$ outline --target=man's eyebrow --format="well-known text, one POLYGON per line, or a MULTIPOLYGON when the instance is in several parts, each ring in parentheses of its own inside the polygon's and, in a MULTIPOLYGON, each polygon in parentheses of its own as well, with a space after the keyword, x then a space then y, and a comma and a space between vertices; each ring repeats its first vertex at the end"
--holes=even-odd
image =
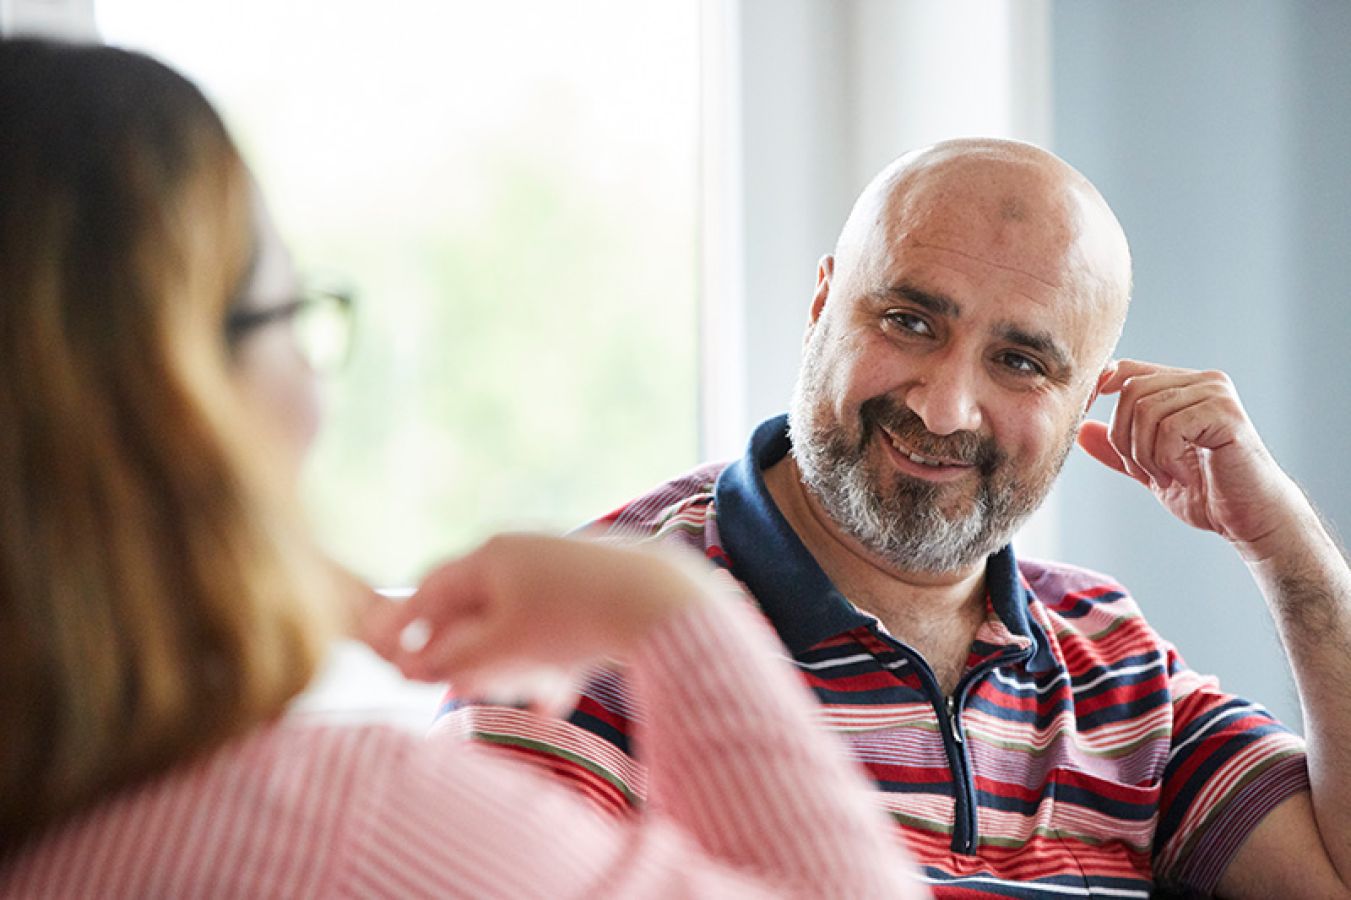
POLYGON ((960 306, 954 301, 945 295, 932 293, 906 284, 902 284, 888 287, 884 293, 916 304, 936 315, 952 318, 957 318, 960 314, 960 306))
POLYGON ((1046 357, 1053 366, 1063 370, 1071 367, 1069 355, 1049 332, 1043 331, 1030 332, 1016 325, 1009 323, 1000 323, 996 328, 997 335, 1008 342, 1033 350, 1046 357))
MULTIPOLYGON (((1063 371, 1071 368, 1071 357, 1049 331, 1032 331, 1010 322, 1002 322, 996 325, 995 333, 1001 339, 1039 353, 1055 368, 1063 371)), ((962 312, 960 306, 948 296, 927 291, 908 284, 899 284, 888 288, 884 291, 886 295, 913 303, 936 315, 951 318, 958 318, 962 312)))

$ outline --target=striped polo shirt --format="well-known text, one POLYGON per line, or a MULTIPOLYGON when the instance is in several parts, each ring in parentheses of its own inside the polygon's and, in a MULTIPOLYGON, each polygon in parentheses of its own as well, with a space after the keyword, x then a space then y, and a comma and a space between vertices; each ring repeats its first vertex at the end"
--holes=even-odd
MULTIPOLYGON (((842 738, 877 783, 881 801, 937 897, 1148 897, 1154 885, 1209 894, 1242 841, 1268 811, 1309 785, 1302 741, 1257 705, 1220 691, 1215 679, 1198 675, 1150 628, 1125 590, 1104 576, 1060 564, 1018 560, 1008 547, 988 559, 986 617, 971 646, 964 673, 950 695, 944 696, 927 661, 835 589, 770 498, 761 473, 789 453, 786 416, 761 424, 742 460, 701 467, 620 508, 596 524, 614 540, 668 540, 694 547, 734 574, 778 633, 821 705, 821 721, 842 738)), ((568 721, 544 719, 514 710, 448 701, 438 726, 526 755, 609 809, 619 811, 643 802, 645 777, 629 738, 642 711, 635 706, 620 671, 611 668, 594 675, 568 721)), ((727 751, 736 752, 736 735, 728 735, 727 751)))

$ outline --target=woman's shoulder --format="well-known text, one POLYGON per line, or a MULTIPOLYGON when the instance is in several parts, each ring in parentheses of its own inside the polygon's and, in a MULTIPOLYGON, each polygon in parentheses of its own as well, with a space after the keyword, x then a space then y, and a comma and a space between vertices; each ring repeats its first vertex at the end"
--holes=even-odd
POLYGON ((394 778, 406 769, 407 759, 423 754, 423 741, 416 735, 385 725, 331 724, 315 717, 291 716, 234 740, 198 760, 186 762, 104 799, 30 842, 0 866, 0 896, 77 895, 96 889, 101 896, 173 895, 195 893, 228 884, 249 895, 276 895, 280 885, 299 885, 301 894, 319 893, 343 864, 342 852, 394 778))

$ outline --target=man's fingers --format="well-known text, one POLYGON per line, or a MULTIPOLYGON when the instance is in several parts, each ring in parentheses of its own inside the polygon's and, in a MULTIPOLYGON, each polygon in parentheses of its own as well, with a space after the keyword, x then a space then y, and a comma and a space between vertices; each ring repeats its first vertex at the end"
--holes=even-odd
POLYGON ((1210 450, 1227 440, 1234 424, 1241 421, 1244 415, 1232 391, 1232 385, 1223 373, 1169 369, 1129 377, 1120 389, 1109 437, 1131 476, 1151 478, 1156 486, 1167 488, 1176 480, 1189 484, 1194 474, 1194 451, 1198 446, 1210 450))
POLYGON ((1176 481, 1188 486, 1192 485, 1196 474, 1196 456, 1199 445, 1197 441, 1215 423, 1217 412, 1212 397, 1203 389, 1198 388, 1179 393, 1177 402, 1161 410, 1157 421, 1153 427, 1153 464, 1169 482, 1176 481))
POLYGON ((1178 418, 1179 413, 1205 403, 1206 397, 1205 389, 1193 382, 1183 384, 1165 383, 1136 400, 1131 452, 1135 463, 1144 474, 1148 475, 1161 487, 1167 487, 1175 480, 1185 480, 1189 473, 1178 456, 1184 449, 1168 439, 1182 420, 1178 418))
POLYGON ((1190 484, 1195 477, 1197 454, 1201 451, 1221 450, 1234 438, 1233 421, 1224 417, 1223 401, 1209 395, 1191 405, 1177 409, 1159 423, 1157 441, 1160 463, 1175 478, 1185 484, 1190 484))
POLYGON ((1103 381, 1099 389, 1100 394, 1110 395, 1120 392, 1128 380, 1144 375, 1165 371, 1164 367, 1151 363, 1129 359, 1121 359, 1111 363, 1112 371, 1108 378, 1103 381))
POLYGON ((1108 427, 1105 423, 1093 420, 1086 420, 1080 426, 1078 434, 1078 443, 1089 455, 1104 465, 1123 474, 1130 475, 1124 462, 1110 440, 1108 427))
POLYGON ((1115 386, 1118 396, 1110 430, 1111 441, 1126 465, 1128 473, 1148 484, 1148 477, 1159 474, 1154 457, 1154 429, 1158 421, 1177 407, 1192 404, 1197 386, 1197 373, 1188 370, 1162 367, 1130 360, 1120 362, 1113 379, 1120 382, 1115 386))
POLYGON ((1139 480, 1142 474, 1133 459, 1134 421, 1136 406, 1134 399, 1128 392, 1137 385, 1128 379, 1123 385, 1120 396, 1113 411, 1108 436, 1111 444, 1117 453, 1127 474, 1139 480))

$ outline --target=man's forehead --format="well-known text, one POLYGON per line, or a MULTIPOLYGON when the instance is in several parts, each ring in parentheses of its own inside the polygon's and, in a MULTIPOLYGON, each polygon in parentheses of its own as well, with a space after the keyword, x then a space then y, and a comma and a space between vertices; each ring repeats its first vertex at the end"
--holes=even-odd
POLYGON ((1054 155, 1033 146, 1007 141, 972 139, 947 142, 905 155, 878 174, 859 197, 841 233, 835 256, 835 278, 846 293, 870 293, 923 273, 939 287, 970 296, 1027 298, 1064 319, 1070 331, 1084 332, 1081 343, 1110 351, 1123 322, 1130 291, 1130 254, 1124 235, 1110 208, 1087 179, 1054 155))
POLYGON ((876 237, 887 246, 921 245, 964 255, 996 267, 1021 273, 1050 285, 1061 286, 1085 222, 1073 199, 1038 179, 1021 184, 1006 172, 997 181, 940 180, 912 185, 898 184, 884 204, 876 237))
POLYGON ((968 278, 1001 281, 1005 287, 1042 303, 1073 289, 1074 275, 1068 248, 1034 242, 1020 242, 1006 235, 994 236, 983 234, 976 228, 964 231, 941 227, 912 229, 886 241, 881 255, 886 269, 893 277, 917 268, 963 273, 968 278))
MULTIPOLYGON (((1013 294, 1065 311, 1114 303, 1118 293, 1123 303, 1129 282, 1129 259, 1123 243, 1114 243, 1110 233, 1116 224, 1103 222, 1076 191, 1047 189, 1043 184, 1021 191, 1017 185, 981 185, 964 185, 916 194, 897 191, 878 220, 873 239, 865 242, 864 252, 875 257, 868 266, 878 276, 893 280, 918 267, 960 274, 971 290, 981 291, 983 284, 996 285, 998 293, 1013 294)), ((1116 310, 1103 310, 1109 318, 1116 318, 1116 310)))
POLYGON ((1112 239, 1120 229, 1100 195, 1085 178, 1054 155, 1027 144, 974 139, 943 143, 901 157, 871 182, 859 198, 843 230, 838 255, 849 256, 849 249, 874 254, 912 234, 925 243, 978 255, 992 263, 1021 270, 1047 283, 1061 284, 1060 270, 1070 261, 1092 262, 1089 256, 1102 256, 1101 262, 1110 267, 1116 264, 1106 257, 1116 250, 1129 259, 1123 236, 1115 245, 1112 239), (1098 240, 1104 253, 1076 253, 1086 241, 1098 240))

